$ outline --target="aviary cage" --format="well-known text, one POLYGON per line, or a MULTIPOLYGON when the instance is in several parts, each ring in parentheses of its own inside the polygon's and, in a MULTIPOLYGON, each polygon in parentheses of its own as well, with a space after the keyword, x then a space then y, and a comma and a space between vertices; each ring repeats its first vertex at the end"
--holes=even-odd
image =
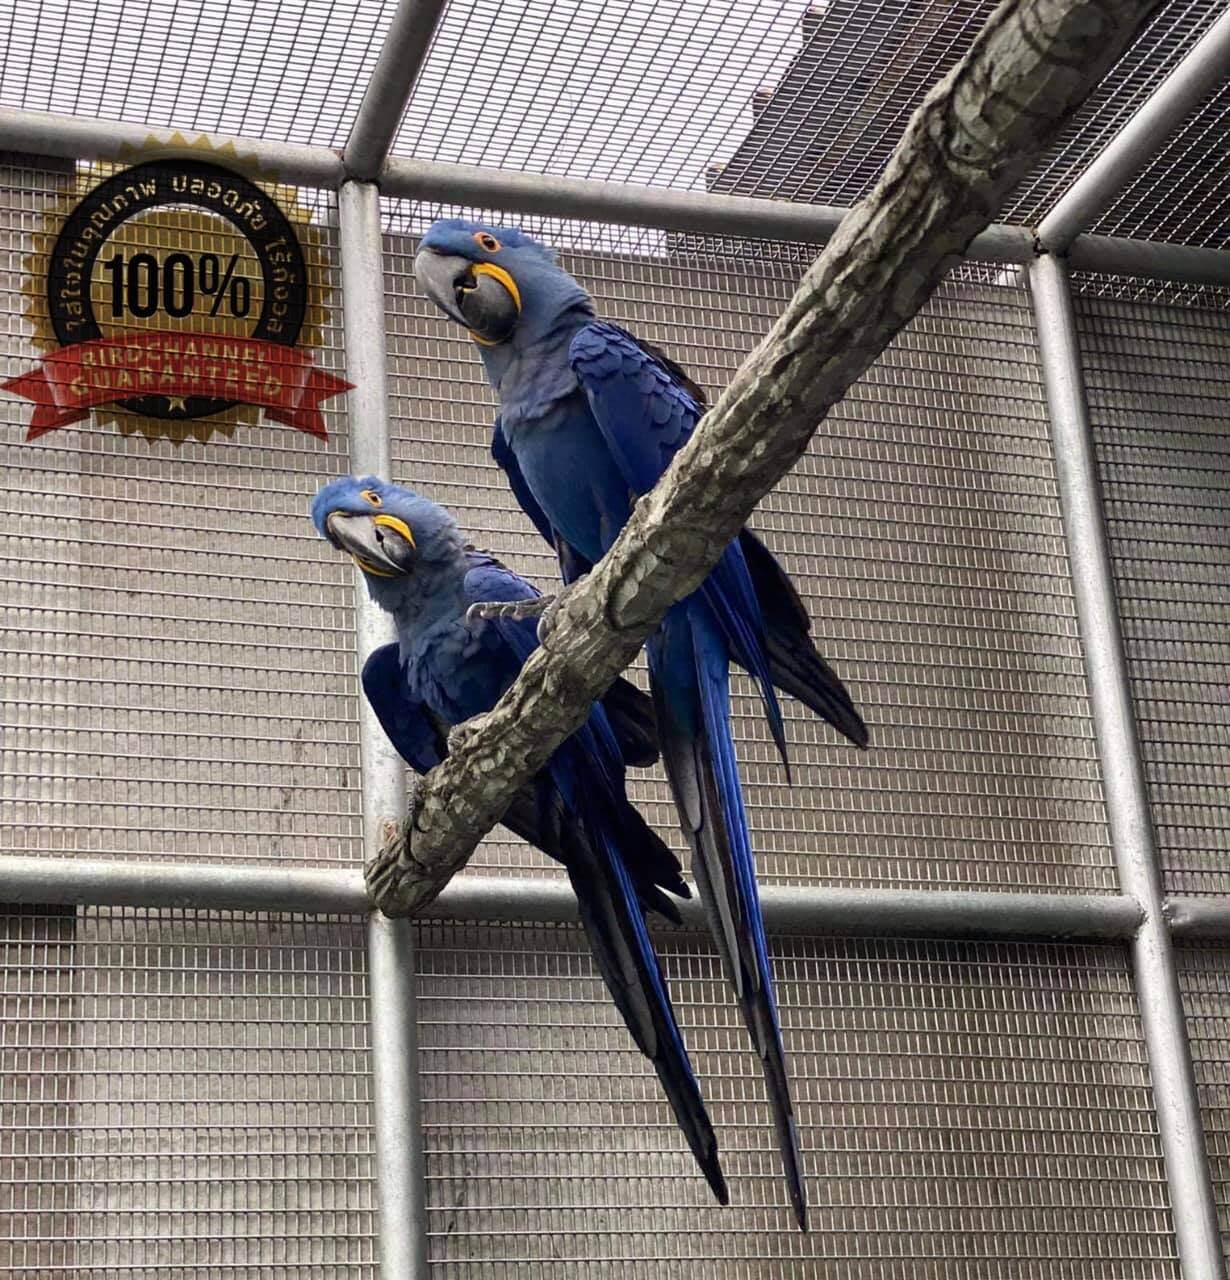
MULTIPOLYGON (((26 284, 47 216, 92 166, 179 139, 288 189, 309 214, 322 274, 318 359, 358 389, 326 405, 327 441, 260 421, 206 439, 148 439, 100 416, 23 444, 29 405, 0 397, 5 432, 3 805, 4 1009, 0 1029, 0 1271, 16 1280, 68 1277, 876 1277, 1200 1280, 1223 1275, 1230 1195, 1230 869, 1227 550, 1230 22, 1214 0, 1170 0, 1018 192, 997 227, 819 430, 809 457, 763 505, 755 524, 804 586, 816 627, 869 713, 876 749, 856 760, 807 716, 789 716, 797 780, 788 790, 746 701, 741 745, 814 1204, 809 1236, 793 1230, 761 1090, 708 944, 687 933, 662 936, 678 1008, 721 1135, 736 1203, 712 1206, 646 1067, 602 990, 553 868, 499 829, 424 921, 370 919, 359 865, 402 775, 360 714, 351 573, 315 538, 305 512, 318 484, 346 471, 387 470, 451 507, 475 540, 547 583, 553 569, 486 455, 492 403, 469 345, 433 317, 410 274, 416 236, 438 215, 462 211, 526 226, 559 248, 608 313, 665 346, 710 389, 721 386, 788 297, 802 264, 877 175, 914 104, 966 47, 993 6, 984 0, 888 6, 865 0, 525 0, 490 7, 452 1, 16 0, 0 18, 0 372, 13 376, 36 355, 26 284)), ((634 793, 655 827, 676 837, 666 788, 654 773, 634 793)))

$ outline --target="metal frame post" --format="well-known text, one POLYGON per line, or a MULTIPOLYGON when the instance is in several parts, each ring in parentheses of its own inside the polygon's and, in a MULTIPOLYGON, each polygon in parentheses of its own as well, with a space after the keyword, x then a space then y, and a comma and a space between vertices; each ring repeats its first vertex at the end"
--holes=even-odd
POLYGON ((1122 891, 1140 903, 1145 917, 1131 944, 1135 983, 1163 1151, 1181 1269, 1187 1280, 1225 1280, 1226 1272, 1172 942, 1165 916, 1163 889, 1119 621, 1072 303, 1065 264, 1046 254, 1029 269, 1042 372, 1049 406, 1057 479, 1112 844, 1122 891))
MULTIPOLYGON (((428 1273, 413 944, 410 921, 388 919, 373 911, 368 928, 372 1072, 381 1273, 383 1280, 426 1280, 428 1273)), ((358 472, 388 476, 391 468, 384 283, 378 189, 371 183, 345 182, 338 191, 344 338, 347 373, 355 385, 348 398, 352 466, 358 472)), ((364 855, 371 858, 381 845, 384 821, 404 817, 406 810, 404 767, 364 698, 359 699, 364 855)), ((373 604, 356 567, 356 619, 358 658, 362 665, 373 650, 395 638, 392 619, 373 604)))
POLYGON ((401 0, 391 22, 343 151, 343 163, 350 178, 365 181, 376 181, 384 164, 416 80, 426 58, 446 0, 401 0))

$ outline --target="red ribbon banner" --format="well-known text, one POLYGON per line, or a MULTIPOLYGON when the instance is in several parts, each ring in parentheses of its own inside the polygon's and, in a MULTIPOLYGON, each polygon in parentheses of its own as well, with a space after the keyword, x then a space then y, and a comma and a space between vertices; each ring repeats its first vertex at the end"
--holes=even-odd
POLYGON ((38 368, 1 383, 0 387, 32 401, 35 406, 26 439, 30 441, 55 428, 88 418, 92 406, 145 396, 198 397, 236 401, 260 406, 268 418, 322 439, 328 438, 320 403, 353 385, 315 366, 310 352, 260 339, 151 332, 74 343, 42 357, 38 368))

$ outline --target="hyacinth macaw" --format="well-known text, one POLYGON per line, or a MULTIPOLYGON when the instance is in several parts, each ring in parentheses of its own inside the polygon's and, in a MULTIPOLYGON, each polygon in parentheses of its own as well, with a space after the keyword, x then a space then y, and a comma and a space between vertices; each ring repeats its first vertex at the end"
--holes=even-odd
MULTIPOLYGON (((605 553, 625 523, 635 500, 654 486, 705 410, 702 392, 668 356, 616 325, 598 319, 586 289, 557 265, 554 254, 519 230, 444 219, 428 229, 414 263, 420 287, 450 318, 470 331, 500 404, 491 448, 521 506, 556 551, 566 583, 584 573, 605 553)), ((729 666, 732 659, 749 672, 758 685, 775 742, 785 762, 784 728, 774 686, 799 698, 858 746, 867 746, 868 732, 842 682, 814 648, 807 612, 786 573, 759 539, 745 529, 695 594, 673 607, 646 646, 660 741, 682 826, 693 850, 693 868, 723 960, 763 1065, 791 1198, 799 1225, 806 1230, 806 1204, 797 1135, 754 873, 752 850, 729 722, 729 666)))
MULTIPOLYGON (((491 556, 466 545, 453 518, 441 506, 411 491, 370 476, 341 478, 320 489, 311 513, 318 532, 360 565, 373 600, 395 618, 398 640, 375 651, 363 666, 362 688, 390 740, 412 769, 424 774, 446 756, 448 730, 493 707, 538 643, 534 621, 479 616, 471 607, 482 602, 532 600, 537 590, 491 556)), ((643 693, 622 679, 594 707, 586 723, 555 752, 548 765, 518 795, 502 820, 511 830, 565 866, 576 894, 585 931, 603 977, 640 1050, 652 1061, 690 1147, 718 1201, 729 1203, 715 1138, 677 1023, 646 925, 646 912, 651 909, 679 923, 679 913, 667 893, 689 898, 678 860, 625 798, 625 764, 648 765, 657 759, 652 710, 643 693)))

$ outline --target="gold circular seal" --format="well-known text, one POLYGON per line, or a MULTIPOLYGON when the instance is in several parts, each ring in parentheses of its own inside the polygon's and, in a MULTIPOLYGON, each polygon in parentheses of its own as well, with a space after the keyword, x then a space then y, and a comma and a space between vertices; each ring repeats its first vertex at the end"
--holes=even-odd
POLYGON ((257 420, 259 414, 321 437, 326 434, 320 403, 349 385, 316 366, 311 355, 322 334, 322 236, 290 191, 262 178, 256 182, 222 163, 226 152, 186 143, 126 166, 109 162, 82 167, 75 190, 48 213, 27 266, 27 313, 35 323, 35 342, 45 353, 38 368, 2 385, 36 403, 27 439, 98 413, 129 435, 200 440, 257 420))

